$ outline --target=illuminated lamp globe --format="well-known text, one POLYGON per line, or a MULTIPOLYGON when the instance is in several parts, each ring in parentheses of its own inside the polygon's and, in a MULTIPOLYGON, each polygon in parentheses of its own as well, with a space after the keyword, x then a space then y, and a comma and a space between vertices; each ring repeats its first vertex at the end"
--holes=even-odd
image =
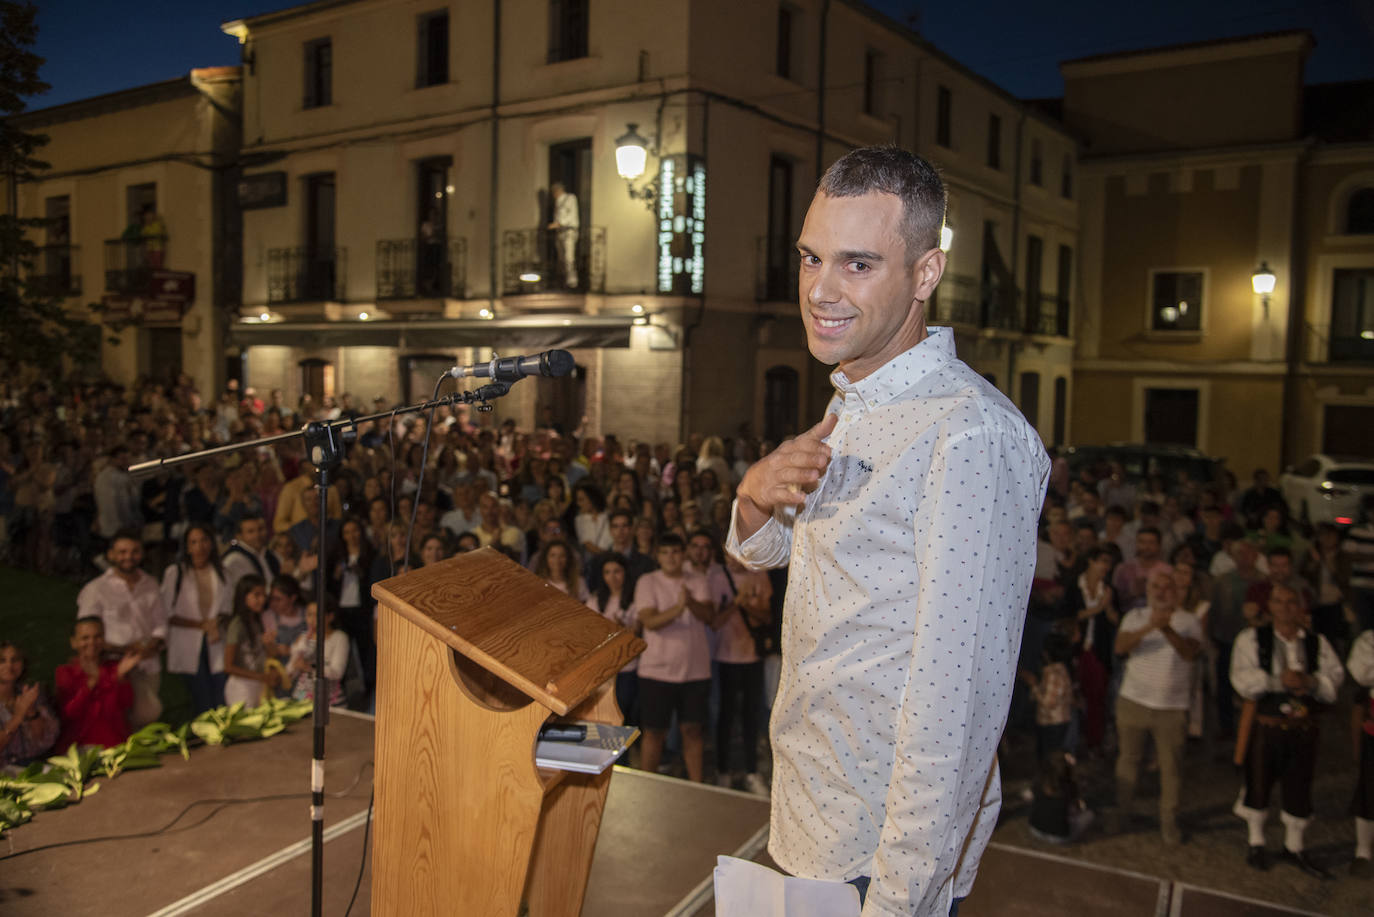
POLYGON ((1252 273, 1252 286, 1254 294, 1267 296, 1274 291, 1276 282, 1276 275, 1269 267, 1265 261, 1252 273))
POLYGON ((627 123, 628 132, 616 139, 616 162, 618 174, 626 180, 633 180, 643 176, 647 163, 648 140, 637 133, 637 123, 627 123))

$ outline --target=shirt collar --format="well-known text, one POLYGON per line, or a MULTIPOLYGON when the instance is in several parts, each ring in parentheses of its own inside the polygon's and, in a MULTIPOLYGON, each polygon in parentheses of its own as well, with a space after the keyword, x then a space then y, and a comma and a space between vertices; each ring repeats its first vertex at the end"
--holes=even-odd
POLYGON ((955 357, 953 330, 947 327, 935 327, 929 329, 925 339, 887 362, 872 373, 857 381, 850 381, 842 370, 836 369, 830 376, 833 387, 844 396, 857 396, 869 410, 894 400, 913 386, 916 382, 952 361, 955 357))

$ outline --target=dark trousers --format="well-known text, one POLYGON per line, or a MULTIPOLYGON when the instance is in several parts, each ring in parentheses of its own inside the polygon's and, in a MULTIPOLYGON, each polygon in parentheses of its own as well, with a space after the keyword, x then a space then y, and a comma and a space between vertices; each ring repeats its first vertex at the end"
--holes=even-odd
POLYGON ((1216 649, 1215 670, 1215 687, 1219 734, 1224 737, 1233 736, 1235 731, 1235 704, 1230 679, 1230 667, 1233 642, 1213 641, 1216 649))
POLYGON ((1095 749, 1101 745, 1105 730, 1108 701, 1108 671, 1094 652, 1090 650, 1083 650, 1077 657, 1077 673, 1081 695, 1083 699, 1082 736, 1084 748, 1095 749))
POLYGON ((1246 784, 1244 806, 1262 811, 1268 808, 1272 787, 1276 781, 1280 784, 1282 795, 1282 811, 1298 818, 1309 818, 1313 811, 1311 792, 1320 730, 1314 724, 1300 728, 1288 728, 1262 723, 1257 721, 1251 735, 1245 763, 1246 784))
POLYGON ((1351 807, 1351 814, 1366 820, 1374 820, 1374 736, 1366 731, 1360 734, 1360 757, 1357 784, 1351 807))
POLYGON ((615 692, 616 700, 623 716, 625 725, 634 726, 639 725, 638 695, 638 676, 637 671, 626 672, 622 671, 616 675, 615 692))
POLYGON ((195 674, 183 674, 183 679, 191 696, 194 712, 198 714, 225 704, 224 693, 225 673, 211 673, 208 651, 208 641, 202 639, 198 668, 195 674))
POLYGON ((376 648, 373 633, 373 624, 370 607, 355 607, 339 607, 336 617, 339 626, 351 639, 358 650, 366 686, 370 692, 376 685, 376 648))
MULTIPOLYGON (((872 878, 868 876, 861 876, 851 880, 848 880, 848 884, 854 885, 859 892, 861 906, 866 901, 866 894, 872 878)), ((952 901, 949 913, 949 917, 957 917, 958 910, 963 898, 955 897, 952 901)))
POLYGON ((1059 724, 1036 725, 1036 746, 1037 760, 1043 762, 1052 751, 1065 748, 1071 723, 1067 722, 1059 724))
POLYGON ((723 774, 729 772, 729 746, 736 720, 740 723, 744 749, 745 773, 758 773, 757 749, 760 711, 763 692, 763 666, 761 660, 751 663, 718 663, 720 702, 716 736, 717 770, 723 774))

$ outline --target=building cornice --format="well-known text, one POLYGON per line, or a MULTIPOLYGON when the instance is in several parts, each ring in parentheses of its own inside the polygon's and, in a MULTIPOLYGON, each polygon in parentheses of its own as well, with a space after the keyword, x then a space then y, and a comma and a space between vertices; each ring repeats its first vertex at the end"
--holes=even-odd
POLYGON ((1159 360, 1118 360, 1099 358, 1074 360, 1073 367, 1076 372, 1094 372, 1136 375, 1144 374, 1201 377, 1214 375, 1235 376, 1283 376, 1286 371, 1286 364, 1281 361, 1270 362, 1244 361, 1191 362, 1159 360))
POLYGON ((1288 53, 1308 54, 1314 45, 1312 34, 1304 29, 1281 32, 1105 54, 1065 61, 1060 64, 1060 71, 1065 80, 1086 78, 1162 69, 1288 53))
POLYGON ((1201 148, 1193 150, 1175 150, 1147 153, 1133 153, 1079 158, 1080 170, 1085 173, 1114 174, 1134 169, 1157 171, 1162 168, 1190 168, 1280 162, 1296 162, 1313 148, 1314 141, 1303 140, 1272 144, 1264 144, 1228 147, 1201 148))

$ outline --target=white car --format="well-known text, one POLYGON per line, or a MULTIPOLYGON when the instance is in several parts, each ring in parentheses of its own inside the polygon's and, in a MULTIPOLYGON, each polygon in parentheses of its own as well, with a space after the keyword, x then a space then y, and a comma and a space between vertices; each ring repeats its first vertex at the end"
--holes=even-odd
POLYGON ((1340 525, 1351 525, 1360 522, 1361 503, 1366 497, 1374 495, 1374 462, 1356 457, 1317 454, 1288 469, 1279 477, 1279 488, 1294 518, 1311 523, 1331 522, 1340 525))

